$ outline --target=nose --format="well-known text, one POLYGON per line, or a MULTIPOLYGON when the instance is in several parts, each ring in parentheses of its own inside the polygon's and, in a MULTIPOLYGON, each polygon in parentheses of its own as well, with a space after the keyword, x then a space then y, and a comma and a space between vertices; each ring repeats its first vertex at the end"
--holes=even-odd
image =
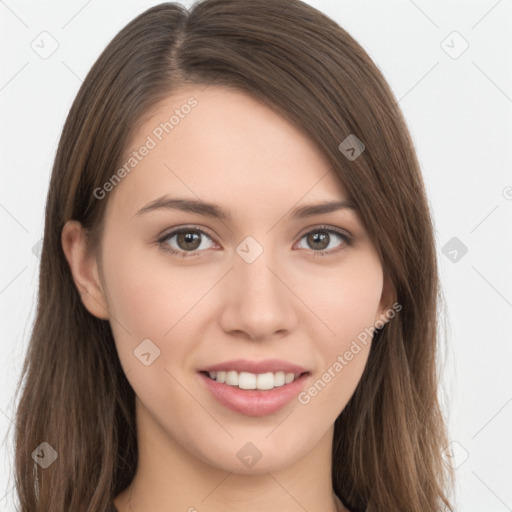
POLYGON ((283 269, 276 258, 272 257, 270 250, 265 250, 254 262, 248 262, 236 255, 234 259, 233 268, 226 277, 222 293, 222 302, 220 318, 221 327, 227 333, 255 341, 261 341, 277 336, 285 336, 295 329, 297 322, 296 305, 301 302, 294 296, 290 272, 283 269))

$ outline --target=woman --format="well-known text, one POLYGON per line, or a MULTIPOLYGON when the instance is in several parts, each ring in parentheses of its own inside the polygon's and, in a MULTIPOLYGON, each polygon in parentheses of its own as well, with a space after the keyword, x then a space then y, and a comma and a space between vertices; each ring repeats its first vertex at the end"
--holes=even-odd
POLYGON ((170 2, 150 8, 127 25, 106 48, 85 79, 66 120, 51 176, 40 270, 39 306, 20 385, 24 384, 16 419, 16 481, 21 511, 257 511, 409 511, 452 510, 448 495, 453 476, 441 455, 448 442, 438 399, 436 363, 439 285, 432 223, 419 166, 404 119, 382 74, 357 42, 331 19, 301 1, 204 0, 189 10, 170 2))

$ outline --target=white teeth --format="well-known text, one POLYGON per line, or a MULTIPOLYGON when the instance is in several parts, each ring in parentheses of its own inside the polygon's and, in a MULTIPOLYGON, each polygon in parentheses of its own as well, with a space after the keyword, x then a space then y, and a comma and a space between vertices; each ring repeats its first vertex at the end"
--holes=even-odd
POLYGON ((275 378, 274 373, 270 372, 268 373, 262 374, 258 374, 257 377, 257 385, 255 386, 257 389, 264 390, 272 389, 275 387, 279 387, 275 385, 275 378))
POLYGON ((294 381, 300 374, 288 373, 280 371, 274 373, 270 372, 262 374, 256 374, 248 372, 224 371, 213 371, 209 373, 210 378, 220 383, 224 383, 231 386, 249 390, 255 389, 262 390, 268 390, 288 384, 294 381))
POLYGON ((256 389, 257 383, 257 375, 255 374, 250 373, 246 372, 240 372, 238 376, 238 387, 241 389, 256 389))
POLYGON ((226 374, 226 378, 225 383, 229 385, 236 386, 238 386, 238 382, 239 378, 238 377, 238 373, 235 371, 228 371, 226 374))
MULTIPOLYGON (((278 372, 274 374, 274 387, 276 387, 284 385, 286 381, 286 376, 284 372, 278 372)), ((292 375, 294 374, 290 374, 288 375, 292 375)))

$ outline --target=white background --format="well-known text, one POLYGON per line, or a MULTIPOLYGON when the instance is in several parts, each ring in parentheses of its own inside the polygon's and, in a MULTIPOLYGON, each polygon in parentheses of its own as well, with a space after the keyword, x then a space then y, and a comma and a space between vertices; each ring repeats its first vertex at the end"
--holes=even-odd
MULTIPOLYGON (((406 117, 418 153, 434 217, 442 283, 447 305, 448 337, 441 337, 441 354, 447 348, 442 383, 457 475, 457 510, 464 512, 504 512, 512 509, 512 250, 512 58, 512 0, 452 1, 400 0, 388 1, 308 1, 337 21, 365 48, 389 82, 406 117), (469 249, 454 263, 441 250, 455 236, 469 249), (442 43, 455 30, 470 44, 466 51, 454 59, 443 49, 450 44, 456 52, 462 42, 452 36, 442 43)), ((137 0, 104 2, 80 0, 47 2, 0 0, 1 44, 0 96, 1 115, 0 260, 1 365, 0 374, 0 432, 2 436, 0 459, 0 511, 14 511, 12 425, 15 404, 13 397, 34 317, 38 278, 38 258, 32 250, 42 236, 45 201, 50 172, 63 123, 83 78, 108 42, 130 20, 157 2, 137 0), (42 59, 30 45, 43 30, 49 32, 60 46, 48 59, 42 59)))

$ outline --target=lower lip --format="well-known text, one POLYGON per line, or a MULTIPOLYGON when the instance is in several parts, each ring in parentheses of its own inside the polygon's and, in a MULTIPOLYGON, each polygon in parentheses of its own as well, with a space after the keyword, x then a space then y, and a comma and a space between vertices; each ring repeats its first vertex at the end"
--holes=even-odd
POLYGON ((292 382, 269 390, 244 390, 239 388, 215 381, 202 373, 198 373, 201 380, 217 400, 223 405, 233 411, 249 416, 262 416, 274 413, 278 411, 293 400, 301 391, 304 388, 306 380, 310 377, 309 373, 302 375, 292 382))

